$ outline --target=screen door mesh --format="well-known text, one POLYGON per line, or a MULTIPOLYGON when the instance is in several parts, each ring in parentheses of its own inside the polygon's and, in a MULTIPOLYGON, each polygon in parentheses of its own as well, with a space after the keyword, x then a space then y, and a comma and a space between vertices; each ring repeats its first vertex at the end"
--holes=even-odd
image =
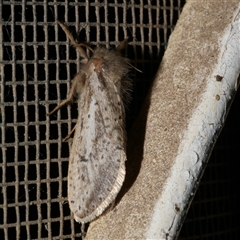
POLYGON ((65 142, 61 141, 70 131, 76 122, 78 114, 76 104, 71 107, 65 107, 49 118, 46 114, 51 110, 67 95, 72 79, 80 67, 79 56, 69 42, 61 28, 56 24, 56 19, 66 23, 76 39, 82 42, 89 42, 92 46, 103 45, 107 47, 116 46, 120 41, 129 36, 131 40, 127 51, 127 55, 135 66, 143 72, 132 71, 133 85, 132 100, 127 113, 127 128, 129 129, 139 110, 166 48, 168 39, 173 30, 185 2, 184 0, 98 0, 90 1, 64 0, 60 1, 32 0, 12 1, 0 1, 0 76, 1 80, 0 91, 1 102, 0 117, 0 143, 1 147, 0 160, 0 217, 0 239, 81 239, 82 235, 80 227, 71 216, 67 200, 67 177, 69 150, 72 141, 65 142))

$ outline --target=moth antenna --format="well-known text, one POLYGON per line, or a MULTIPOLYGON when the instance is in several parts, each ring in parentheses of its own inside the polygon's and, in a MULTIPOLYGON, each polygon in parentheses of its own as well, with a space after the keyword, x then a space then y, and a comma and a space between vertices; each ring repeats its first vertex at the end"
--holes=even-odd
POLYGON ((70 40, 72 44, 79 52, 81 57, 86 58, 84 59, 89 59, 89 57, 87 55, 86 51, 84 51, 82 47, 84 47, 88 49, 93 53, 94 52, 92 48, 86 44, 84 43, 77 43, 73 37, 71 33, 70 33, 68 28, 58 20, 57 21, 58 23, 67 36, 70 40))
MULTIPOLYGON (((127 38, 120 42, 120 44, 116 47, 116 51, 121 52, 127 47, 129 41, 129 37, 127 37, 127 38)), ((127 64, 137 71, 142 73, 142 71, 138 69, 128 62, 127 63, 127 64)))
POLYGON ((118 46, 116 47, 116 51, 120 52, 124 50, 127 46, 128 45, 129 37, 127 37, 127 38, 120 42, 118 46))

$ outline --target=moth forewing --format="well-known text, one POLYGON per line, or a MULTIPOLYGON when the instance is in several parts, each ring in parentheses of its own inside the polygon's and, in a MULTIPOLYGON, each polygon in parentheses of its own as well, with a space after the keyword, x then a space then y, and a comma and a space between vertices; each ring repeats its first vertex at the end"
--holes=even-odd
POLYGON ((77 126, 75 132, 70 158, 69 169, 68 194, 70 207, 74 214, 76 220, 82 222, 86 222, 90 221, 103 212, 111 203, 115 198, 121 188, 125 175, 125 164, 126 156, 125 152, 126 138, 124 122, 125 122, 125 113, 122 99, 121 98, 121 89, 116 87, 116 79, 121 80, 121 76, 117 75, 115 80, 110 78, 112 72, 107 72, 115 68, 109 65, 118 55, 111 51, 104 49, 97 49, 89 63, 88 69, 89 71, 84 90, 82 93, 79 105, 79 111, 81 114, 78 119, 77 126), (73 177, 78 175, 78 181, 73 177), (103 71, 104 66, 108 71, 103 71))
MULTIPOLYGON (((119 51, 126 45, 127 40, 124 40, 116 50, 111 50, 101 47, 92 50, 93 55, 81 69, 75 78, 67 98, 49 114, 58 110, 63 106, 72 102, 76 94, 81 95, 78 99, 79 114, 76 126, 71 150, 70 154, 68 176, 68 198, 70 208, 74 215, 76 221, 81 222, 89 222, 101 214, 113 201, 116 197, 122 186, 125 176, 126 146, 125 119, 125 112, 123 98, 129 91, 130 83, 127 77, 129 69, 128 61, 120 55, 119 51)), ((80 44, 76 43, 66 27, 61 26, 76 48, 81 48, 80 44)), ((88 56, 86 55, 82 53, 82 56, 88 56)))

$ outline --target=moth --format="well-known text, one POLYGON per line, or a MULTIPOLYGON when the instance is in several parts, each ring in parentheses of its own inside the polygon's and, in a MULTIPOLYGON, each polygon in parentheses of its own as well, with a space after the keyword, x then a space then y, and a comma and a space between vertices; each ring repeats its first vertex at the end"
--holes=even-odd
POLYGON ((123 41, 113 50, 100 47, 93 49, 88 45, 84 43, 77 43, 65 25, 58 21, 59 24, 73 45, 78 51, 83 59, 81 62, 81 68, 74 78, 69 92, 67 98, 63 101, 52 111, 48 115, 52 114, 64 106, 70 104, 76 100, 78 101, 78 107, 79 115, 75 126, 65 140, 75 131, 69 159, 68 182, 68 199, 70 208, 74 215, 75 220, 82 223, 91 221, 98 216, 102 214, 107 207, 114 201, 123 184, 125 177, 126 145, 125 118, 125 106, 129 99, 131 88, 131 82, 128 76, 129 70, 132 66, 127 58, 123 57, 120 52, 126 47, 128 40, 123 41))

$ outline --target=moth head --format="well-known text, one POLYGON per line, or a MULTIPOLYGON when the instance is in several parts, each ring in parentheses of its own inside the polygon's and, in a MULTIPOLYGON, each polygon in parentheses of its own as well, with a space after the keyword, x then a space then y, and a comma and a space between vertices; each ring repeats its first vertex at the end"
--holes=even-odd
POLYGON ((122 76, 127 74, 129 70, 128 60, 121 55, 120 51, 113 49, 107 49, 104 47, 99 47, 94 50, 94 52, 92 56, 89 60, 89 67, 90 69, 98 74, 102 74, 103 75, 107 78, 114 80, 120 80, 118 79, 123 77, 122 76))

